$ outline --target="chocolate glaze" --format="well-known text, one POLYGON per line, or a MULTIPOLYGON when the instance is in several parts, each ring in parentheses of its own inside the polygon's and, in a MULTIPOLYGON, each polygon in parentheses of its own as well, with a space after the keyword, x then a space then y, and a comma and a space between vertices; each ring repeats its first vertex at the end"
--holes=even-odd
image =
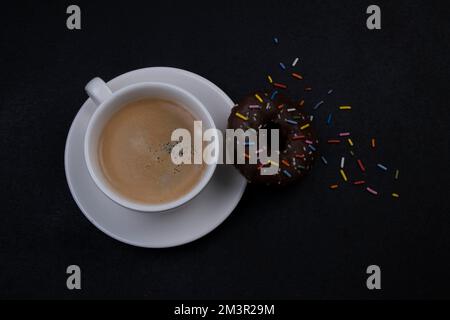
MULTIPOLYGON (((250 183, 270 185, 287 185, 300 180, 310 169, 315 158, 318 141, 309 120, 300 111, 301 107, 293 102, 285 96, 279 94, 272 98, 262 92, 256 92, 241 100, 232 110, 228 120, 228 128, 232 129, 236 129, 240 128, 246 130, 251 128, 257 131, 260 129, 280 129, 280 150, 277 175, 261 175, 260 172, 262 165, 259 159, 257 164, 250 164, 247 158, 245 164, 234 164, 241 173, 250 183), (235 115, 238 113, 243 115, 247 120, 241 118, 235 115), (264 101, 262 102, 255 98, 257 94, 264 101)), ((244 148, 249 155, 249 145, 244 148)))

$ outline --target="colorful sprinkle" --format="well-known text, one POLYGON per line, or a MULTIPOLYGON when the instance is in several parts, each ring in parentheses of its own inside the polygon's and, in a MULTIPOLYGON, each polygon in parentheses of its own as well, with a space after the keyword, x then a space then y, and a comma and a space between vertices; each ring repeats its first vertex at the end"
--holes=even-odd
POLYGON ((332 118, 332 114, 331 112, 328 116, 327 121, 327 125, 330 125, 331 123, 332 118))
POLYGON ((274 86, 278 88, 286 89, 287 87, 287 85, 279 83, 273 83, 274 86))
POLYGON ((290 178, 293 176, 286 170, 283 170, 283 173, 290 178))
POLYGON ((347 140, 350 146, 354 146, 354 145, 353 141, 349 138, 347 140))
POLYGON ((372 194, 374 195, 378 195, 378 192, 373 189, 369 187, 367 187, 366 190, 372 194))
POLYGON ((275 90, 272 94, 271 96, 271 100, 273 100, 278 93, 279 92, 275 90))
POLYGON ((293 120, 287 119, 285 121, 290 124, 295 125, 299 124, 298 123, 298 122, 293 120))
POLYGON ((395 180, 398 180, 399 176, 399 172, 398 168, 395 172, 395 177, 394 175, 395 180))
POLYGON ((341 169, 343 169, 345 164, 345 157, 341 157, 341 160, 340 165, 341 169))
POLYGON ((350 136, 350 133, 348 132, 341 132, 343 133, 339 133, 339 136, 343 137, 344 136, 350 136))
POLYGON ((310 140, 305 140, 305 143, 309 144, 313 144, 314 143, 310 140))
POLYGON ((318 102, 313 108, 315 110, 316 110, 325 102, 322 100, 318 102))
POLYGON ((286 70, 286 65, 285 67, 284 63, 280 62, 279 64, 280 68, 283 68, 281 69, 286 70))
POLYGON ((302 107, 303 107, 305 102, 306 101, 302 100, 299 102, 299 106, 302 107))
POLYGON ((255 94, 255 98, 260 102, 262 103, 263 101, 263 99, 257 94, 255 94))
POLYGON ((284 104, 281 104, 277 106, 277 109, 282 109, 284 106, 284 104))
POLYGON ((332 189, 337 189, 338 188, 338 184, 334 184, 329 186, 331 190, 332 189))
POLYGON ((371 140, 371 144, 372 148, 375 148, 376 146, 376 142, 375 138, 372 138, 371 140))
POLYGON ((366 170, 361 160, 359 159, 357 159, 358 166, 359 166, 362 172, 365 172, 366 170))
POLYGON ((377 164, 377 166, 381 169, 385 171, 387 171, 387 167, 381 164, 377 164))
POLYGON ((329 139, 327 142, 330 144, 337 144, 341 142, 339 139, 329 139))
POLYGON ((269 75, 267 76, 269 83, 271 83, 272 85, 273 81, 273 80, 271 76, 269 75))
POLYGON ((343 180, 347 182, 348 180, 348 179, 343 169, 340 169, 340 173, 343 179, 343 180))
POLYGON ((280 166, 279 165, 277 162, 270 160, 269 159, 267 163, 270 164, 272 164, 276 166, 280 166))
POLYGON ((351 156, 355 156, 355 152, 354 154, 353 150, 350 150, 350 152, 351 156))
POLYGON ((340 106, 339 109, 342 110, 351 110, 351 106, 340 106))
POLYGON ((321 156, 321 159, 326 166, 328 163, 325 157, 323 156, 321 156))
POLYGON ((249 109, 260 109, 263 108, 259 105, 251 105, 250 104, 249 109))
POLYGON ((276 36, 273 40, 275 44, 278 44, 279 42, 278 38, 276 36))
POLYGON ((356 185, 360 185, 365 184, 365 181, 363 180, 357 180, 359 181, 354 181, 353 184, 356 185))
POLYGON ((308 123, 300 127, 300 130, 303 130, 309 127, 311 125, 308 123))
POLYGON ((290 167, 290 165, 288 161, 283 159, 281 162, 288 167, 290 167))
POLYGON ((249 118, 245 116, 238 112, 236 112, 235 115, 245 121, 249 120, 247 119, 249 118))
POLYGON ((297 73, 292 73, 292 75, 295 79, 296 78, 300 80, 303 80, 303 76, 297 73))
POLYGON ((332 93, 333 93, 333 89, 330 89, 327 93, 328 95, 332 93))
POLYGON ((399 198, 399 194, 397 193, 392 193, 392 197, 397 198, 399 198))
POLYGON ((297 110, 294 108, 289 108, 288 107, 287 112, 292 112, 297 110))
POLYGON ((312 88, 310 87, 306 87, 305 86, 304 91, 312 91, 312 88))
POLYGON ((309 144, 308 146, 312 151, 316 151, 316 149, 313 145, 309 144))
POLYGON ((294 140, 298 140, 303 139, 306 137, 303 135, 299 135, 301 136, 295 136, 291 139, 294 140))
POLYGON ((298 56, 297 58, 295 58, 292 64, 292 67, 295 67, 299 60, 298 56))

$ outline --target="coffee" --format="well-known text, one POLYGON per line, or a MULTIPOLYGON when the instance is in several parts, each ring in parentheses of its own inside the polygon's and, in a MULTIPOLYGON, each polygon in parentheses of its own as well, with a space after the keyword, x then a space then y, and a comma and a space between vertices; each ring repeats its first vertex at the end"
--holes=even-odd
POLYGON ((171 151, 174 144, 171 140, 172 131, 179 128, 184 128, 193 133, 195 117, 184 107, 174 102, 160 99, 143 99, 127 104, 114 114, 104 127, 99 140, 99 161, 104 175, 112 188, 128 199, 146 204, 159 204, 176 200, 189 192, 200 180, 205 169, 205 164, 187 164, 175 165, 171 158, 171 151))

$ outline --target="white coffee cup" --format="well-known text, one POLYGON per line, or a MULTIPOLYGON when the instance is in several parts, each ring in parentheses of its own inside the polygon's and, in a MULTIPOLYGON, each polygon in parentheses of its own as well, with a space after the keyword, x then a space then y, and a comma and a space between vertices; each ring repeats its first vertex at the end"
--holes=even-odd
MULTIPOLYGON (((212 129, 216 128, 213 120, 206 108, 197 98, 188 92, 176 86, 164 83, 154 82, 147 82, 130 85, 114 92, 110 89, 102 79, 98 78, 94 78, 86 85, 85 90, 96 106, 96 109, 89 122, 85 136, 84 147, 84 153, 87 167, 92 178, 100 190, 111 199, 124 207, 134 210, 146 212, 163 212, 181 206, 189 201, 202 191, 212 177, 216 167, 218 155, 216 161, 208 162, 201 178, 197 184, 188 193, 177 199, 166 203, 158 204, 147 204, 136 202, 125 197, 113 189, 107 181, 100 166, 99 159, 99 142, 100 136, 104 127, 114 113, 130 102, 144 98, 157 98, 177 102, 189 109, 196 119, 202 121, 203 130, 212 129)), ((219 150, 219 143, 217 139, 213 140, 215 150, 219 150)))

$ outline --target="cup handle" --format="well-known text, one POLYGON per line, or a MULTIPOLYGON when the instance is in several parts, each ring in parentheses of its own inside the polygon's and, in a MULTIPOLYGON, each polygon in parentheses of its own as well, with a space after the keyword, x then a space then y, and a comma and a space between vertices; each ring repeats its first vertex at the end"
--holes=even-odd
POLYGON ((99 105, 110 98, 112 94, 111 90, 101 78, 97 77, 89 81, 85 87, 85 91, 97 106, 99 105))

